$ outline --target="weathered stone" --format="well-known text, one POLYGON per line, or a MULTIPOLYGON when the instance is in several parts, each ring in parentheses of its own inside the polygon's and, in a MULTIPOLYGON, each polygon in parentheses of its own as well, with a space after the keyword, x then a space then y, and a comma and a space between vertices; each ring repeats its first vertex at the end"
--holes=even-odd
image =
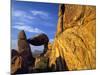
POLYGON ((50 52, 52 48, 52 44, 50 43, 49 42, 47 48, 49 49, 45 50, 48 52, 43 52, 43 53, 39 55, 41 56, 37 56, 35 60, 35 65, 34 63, 33 71, 31 72, 39 73, 43 72, 47 72, 52 71, 50 67, 49 69, 49 60, 50 52))
POLYGON ((27 41, 26 35, 24 31, 23 30, 19 32, 18 41, 18 50, 19 54, 23 57, 24 61, 28 63, 27 64, 31 63, 31 62, 33 59, 30 47, 27 41))
POLYGON ((33 38, 28 39, 28 42, 33 45, 38 46, 48 44, 49 40, 48 36, 45 34, 38 34, 38 35, 31 37, 33 38))
POLYGON ((50 57, 50 53, 52 50, 52 42, 51 44, 49 41, 48 45, 47 49, 48 48, 46 53, 43 55, 49 58, 50 57))
POLYGON ((33 64, 35 60, 34 59, 32 56, 31 50, 29 44, 28 44, 26 35, 24 31, 23 30, 19 32, 18 41, 18 50, 19 54, 23 59, 24 63, 23 64, 26 69, 32 64, 33 64))
MULTIPOLYGON (((60 71, 64 69, 66 68, 64 67, 65 68, 60 67, 64 65, 65 63, 68 68, 68 70, 76 70, 91 69, 95 69, 96 67, 96 45, 95 47, 96 41, 96 8, 95 6, 83 5, 78 5, 64 4, 66 5, 62 5, 65 9, 63 13, 62 12, 61 6, 59 11, 60 15, 58 19, 58 23, 59 27, 58 25, 57 29, 61 29, 64 31, 61 31, 57 30, 56 35, 58 36, 54 38, 54 42, 52 46, 52 48, 49 59, 50 63, 50 66, 51 68, 53 64, 54 66, 54 67, 57 71, 57 67, 60 71), (57 58, 58 58, 60 57, 66 62, 63 64, 62 62, 64 62, 61 60, 57 60, 57 58), (62 14, 63 20, 61 17, 62 14), (62 63, 62 64, 59 65, 59 64, 60 63, 62 63), (60 19, 61 22, 59 22, 60 19), (58 64, 57 62, 60 62, 58 64), (63 28, 58 28, 61 27, 63 28), (60 32, 60 34, 58 33, 60 32), (61 23, 62 22, 64 23, 61 23)), ((67 71, 67 67, 66 69, 67 71)))
POLYGON ((13 56, 18 56, 19 55, 17 51, 18 50, 12 49, 11 52, 11 58, 15 57, 13 56))
POLYGON ((21 74, 25 73, 23 74, 31 72, 32 69, 29 68, 33 66, 35 62, 35 58, 32 57, 32 55, 30 47, 27 41, 27 39, 24 31, 22 31, 24 30, 20 31, 18 38, 18 53, 17 51, 13 49, 11 55, 12 59, 11 57, 11 73, 14 74, 21 74))
POLYGON ((66 63, 64 59, 60 56, 61 57, 56 58, 56 71, 68 71, 68 68, 66 63))
POLYGON ((18 71, 19 70, 22 68, 22 58, 21 58, 16 50, 12 49, 11 52, 11 74, 16 74, 18 71))
POLYGON ((49 61, 48 57, 42 56, 38 56, 40 57, 36 57, 35 66, 35 72, 45 72, 49 71, 49 61))
POLYGON ((59 10, 60 12, 58 14, 59 18, 58 19, 57 29, 56 36, 57 38, 57 34, 58 35, 63 32, 63 21, 65 9, 65 5, 63 4, 61 5, 59 5, 59 10))

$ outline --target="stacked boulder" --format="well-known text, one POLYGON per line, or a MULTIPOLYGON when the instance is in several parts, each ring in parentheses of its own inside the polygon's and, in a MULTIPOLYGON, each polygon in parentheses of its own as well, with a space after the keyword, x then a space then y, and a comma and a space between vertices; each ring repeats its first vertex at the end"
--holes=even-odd
POLYGON ((31 44, 35 46, 45 45, 44 46, 44 50, 42 54, 39 55, 41 56, 45 56, 43 55, 47 52, 49 39, 48 39, 47 35, 43 34, 40 34, 31 38, 27 39, 26 35, 24 31, 25 30, 23 30, 19 32, 18 39, 18 50, 12 49, 11 54, 11 73, 14 74, 21 74, 26 73, 37 72, 39 71, 35 71, 35 66, 36 68, 35 63, 36 65, 35 60, 37 59, 33 57, 32 54, 31 49, 29 44, 31 44))

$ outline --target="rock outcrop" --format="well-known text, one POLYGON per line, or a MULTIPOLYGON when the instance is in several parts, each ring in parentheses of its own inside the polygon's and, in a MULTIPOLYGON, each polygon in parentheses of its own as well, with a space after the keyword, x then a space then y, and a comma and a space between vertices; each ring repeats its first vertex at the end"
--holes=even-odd
POLYGON ((37 73, 44 72, 49 72, 50 71, 49 68, 49 58, 45 56, 40 56, 36 57, 35 65, 35 69, 33 71, 37 73))
POLYGON ((49 41, 48 45, 47 49, 48 48, 45 54, 44 55, 44 56, 49 58, 50 56, 50 54, 52 50, 52 42, 51 44, 49 41))
POLYGON ((27 40, 26 34, 25 34, 24 30, 23 30, 19 32, 18 39, 18 50, 19 54, 23 59, 23 71, 24 69, 23 73, 28 73, 29 71, 29 67, 34 63, 35 59, 33 58, 30 46, 27 40))
POLYGON ((34 73, 39 72, 46 72, 49 70, 47 69, 49 64, 49 60, 48 57, 44 57, 44 53, 45 55, 48 49, 48 44, 49 40, 47 36, 48 35, 42 34, 38 34, 38 35, 33 37, 29 39, 27 39, 26 35, 24 31, 25 30, 23 30, 19 32, 18 39, 18 50, 12 49, 11 52, 11 73, 12 75, 15 74, 20 74, 31 73, 32 71, 32 73, 36 72, 34 73), (32 54, 31 49, 29 44, 31 44, 35 46, 45 45, 44 46, 44 48, 43 53, 39 54, 41 55, 37 57, 33 57, 32 54))
POLYGON ((31 50, 28 42, 27 41, 26 35, 24 31, 23 30, 21 31, 20 32, 18 36, 18 50, 14 50, 13 48, 11 55, 12 53, 11 58, 11 73, 14 74, 18 74, 29 73, 31 71, 30 68, 34 63, 35 62, 35 58, 33 58, 31 50))
POLYGON ((50 43, 48 43, 48 48, 47 46, 48 50, 47 48, 46 53, 41 53, 45 55, 41 55, 37 57, 36 56, 35 67, 35 72, 48 72, 52 71, 50 67, 49 66, 49 61, 50 53, 52 48, 52 44, 50 43))
POLYGON ((50 55, 49 66, 54 69, 54 71, 74 70, 80 70, 91 69, 95 69, 96 67, 96 8, 95 6, 83 5, 79 5, 63 4, 59 6, 59 16, 58 20, 57 31, 55 36, 53 46, 52 44, 52 49, 50 55))
POLYGON ((18 51, 21 56, 26 60, 24 61, 30 61, 32 58, 32 53, 28 42, 27 41, 26 35, 24 31, 22 31, 24 30, 20 31, 18 38, 18 51))
POLYGON ((18 50, 12 49, 11 52, 11 74, 17 73, 17 71, 21 69, 22 65, 22 58, 20 57, 18 52, 16 51, 18 50))

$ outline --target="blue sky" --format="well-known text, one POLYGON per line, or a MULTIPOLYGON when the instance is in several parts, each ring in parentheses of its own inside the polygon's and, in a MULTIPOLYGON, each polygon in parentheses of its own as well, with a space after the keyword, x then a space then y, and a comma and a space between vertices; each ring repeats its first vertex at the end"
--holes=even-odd
POLYGON ((13 0, 12 3, 12 19, 11 32, 12 30, 11 34, 12 44, 11 48, 15 48, 16 50, 17 46, 17 42, 18 34, 20 30, 24 30, 27 36, 27 38, 28 38, 40 33, 44 33, 47 34, 51 42, 53 40, 55 32, 56 32, 56 28, 58 17, 58 4, 45 3, 33 2, 29 2, 19 1, 13 0))

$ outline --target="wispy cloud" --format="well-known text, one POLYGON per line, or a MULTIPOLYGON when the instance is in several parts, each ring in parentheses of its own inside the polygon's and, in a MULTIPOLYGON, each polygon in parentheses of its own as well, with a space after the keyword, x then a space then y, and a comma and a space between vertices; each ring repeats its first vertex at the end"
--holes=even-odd
POLYGON ((21 10, 17 10, 13 11, 12 15, 15 17, 22 17, 26 15, 26 12, 21 10))
POLYGON ((50 18, 49 13, 43 11, 37 10, 32 10, 31 12, 33 16, 40 16, 42 18, 50 18))
POLYGON ((24 30, 28 32, 40 33, 44 33, 45 32, 37 28, 34 28, 30 26, 26 25, 16 25, 11 27, 19 30, 24 30))
POLYGON ((47 15, 49 14, 43 11, 35 10, 30 11, 32 12, 32 14, 36 16, 37 15, 49 16, 47 15))
POLYGON ((13 12, 13 16, 15 17, 24 18, 30 19, 34 19, 35 17, 30 15, 25 11, 19 10, 17 10, 13 12))
POLYGON ((28 12, 20 10, 17 10, 13 12, 13 16, 22 18, 33 19, 38 17, 45 18, 50 18, 49 13, 43 11, 37 10, 30 10, 30 12, 28 12), (32 15, 29 15, 29 13, 32 13, 32 15))
POLYGON ((24 25, 26 23, 20 22, 16 22, 13 24, 18 25, 24 25))

